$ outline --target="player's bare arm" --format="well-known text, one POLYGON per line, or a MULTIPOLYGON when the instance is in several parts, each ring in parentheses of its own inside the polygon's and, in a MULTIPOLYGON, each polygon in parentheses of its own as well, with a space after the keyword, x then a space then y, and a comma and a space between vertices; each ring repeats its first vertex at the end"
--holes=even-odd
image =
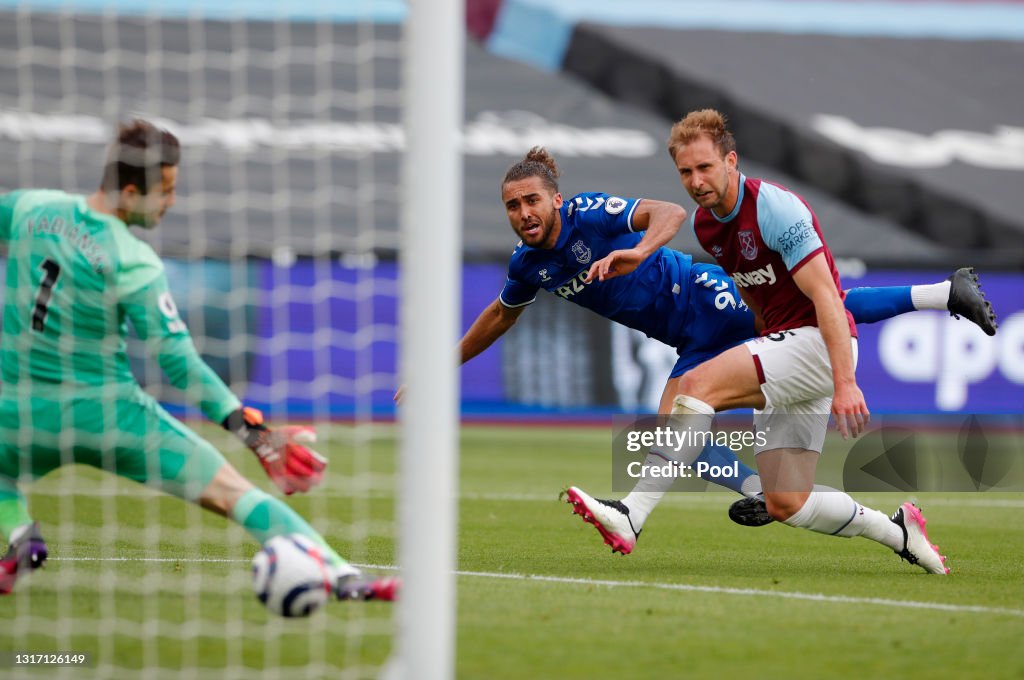
POLYGON ((601 281, 630 273, 635 270, 640 263, 659 248, 672 240, 687 217, 685 209, 673 203, 648 199, 643 199, 637 205, 632 218, 633 231, 645 231, 644 235, 635 248, 614 251, 592 264, 585 282, 589 283, 596 278, 601 281))
POLYGON ((794 281, 803 293, 813 301, 820 330, 829 354, 835 387, 832 408, 839 430, 844 437, 860 435, 869 414, 863 395, 856 383, 851 346, 851 338, 845 310, 827 264, 824 253, 818 253, 794 274, 794 281))
MULTIPOLYGON (((513 326, 524 310, 526 306, 511 308, 501 303, 499 299, 496 299, 481 312, 460 341, 458 348, 461 364, 465 363, 485 350, 513 326)), ((393 396, 393 401, 400 404, 404 395, 404 385, 401 385, 393 396)))
POLYGON ((467 331, 459 343, 460 363, 465 363, 485 350, 513 326, 526 307, 509 308, 496 299, 483 310, 467 331))

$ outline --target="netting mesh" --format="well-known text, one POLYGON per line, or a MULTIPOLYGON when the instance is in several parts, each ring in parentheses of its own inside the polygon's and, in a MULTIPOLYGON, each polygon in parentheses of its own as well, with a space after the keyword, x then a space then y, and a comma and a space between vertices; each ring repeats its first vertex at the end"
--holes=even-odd
MULTIPOLYGON (((26 3, 0 12, 0 157, 0 191, 35 186, 88 194, 98 186, 104 149, 118 121, 145 117, 175 132, 182 142, 178 202, 154 232, 135 232, 163 257, 172 293, 203 357, 245 402, 263 408, 270 423, 313 422, 320 431, 319 449, 331 459, 326 481, 309 496, 287 499, 347 560, 380 569, 393 565, 393 431, 372 421, 388 406, 395 385, 398 205, 400 27, 392 21, 317 18, 260 20, 240 14, 208 18, 198 11, 184 17, 34 9, 26 3)), ((375 677, 391 651, 391 608, 336 605, 309 619, 293 621, 269 616, 251 593, 249 561, 259 546, 238 526, 177 498, 89 467, 69 464, 38 480, 18 480, 49 545, 51 561, 0 603, 6 621, 0 647, 10 651, 89 652, 94 677, 375 677)), ((133 369, 146 389, 217 448, 253 482, 280 498, 251 454, 229 435, 201 419, 190 394, 169 388, 145 346, 130 343, 133 369)), ((48 667, 49 677, 84 677, 78 667, 48 667)), ((12 677, 38 677, 38 669, 14 667, 12 677)), ((117 417, 105 412, 104 427, 117 431, 117 417)))

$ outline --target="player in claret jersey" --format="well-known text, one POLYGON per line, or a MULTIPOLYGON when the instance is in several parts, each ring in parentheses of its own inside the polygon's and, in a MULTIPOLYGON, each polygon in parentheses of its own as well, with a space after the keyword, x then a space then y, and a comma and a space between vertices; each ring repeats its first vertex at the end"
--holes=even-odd
MULTIPOLYGON (((583 193, 564 201, 558 187, 559 172, 553 156, 538 146, 508 170, 501 184, 502 200, 511 226, 522 240, 511 256, 506 284, 496 300, 481 312, 459 343, 462 363, 472 359, 508 331, 541 288, 676 348, 679 356, 664 390, 659 413, 669 414, 684 374, 723 351, 756 336, 754 315, 748 310, 735 285, 720 266, 693 262, 690 256, 666 247, 686 217, 683 209, 675 204, 647 199, 623 198, 601 193, 583 193)), ((962 270, 945 282, 923 286, 851 290, 846 302, 859 322, 873 322, 917 309, 944 309, 967 316, 989 333, 996 332, 991 311, 969 270, 962 270)), ((569 489, 568 498, 584 517, 596 525, 615 550, 630 553, 645 520, 675 479, 643 475, 632 493, 621 501, 594 500, 576 487, 569 489)), ((733 520, 755 525, 771 521, 757 495, 761 490, 760 479, 740 463, 740 477, 710 478, 714 482, 755 498, 758 505, 740 508, 733 520)), ((737 458, 726 446, 707 446, 698 458, 712 465, 731 465, 737 458)), ((669 455, 653 449, 644 465, 662 467, 669 455)))
MULTIPOLYGON (((761 321, 762 336, 726 351, 683 376, 672 399, 672 413, 680 418, 680 426, 700 432, 710 431, 715 411, 752 406, 758 435, 757 463, 769 515, 785 524, 835 536, 864 536, 887 546, 903 558, 933 574, 948 574, 944 558, 926 537, 924 517, 915 505, 904 502, 891 517, 859 504, 844 492, 813 484, 831 410, 844 437, 859 434, 869 416, 865 400, 855 380, 856 330, 853 317, 844 307, 839 277, 815 216, 803 199, 779 186, 744 176, 738 169, 735 142, 721 114, 711 109, 691 113, 672 128, 668 147, 684 187, 698 206, 693 217, 694 230, 701 244, 734 280, 742 297, 761 321)), ((700 453, 692 445, 677 451, 677 460, 689 463, 700 453)))
POLYGON ((281 534, 301 533, 322 547, 341 599, 392 599, 397 584, 392 580, 368 581, 326 544, 323 538, 289 506, 252 485, 208 443, 170 415, 140 387, 131 373, 126 350, 127 321, 155 355, 172 384, 194 399, 205 415, 237 435, 259 458, 269 477, 284 492, 307 491, 321 480, 327 460, 305 446, 315 434, 310 427, 267 428, 257 410, 246 408, 199 356, 169 292, 163 264, 151 248, 129 231, 129 225, 153 228, 174 203, 180 148, 174 135, 140 119, 121 127, 108 153, 99 189, 88 197, 51 190, 22 190, 0 195, 0 243, 7 247, 8 261, 0 358, 3 367, 0 400, 0 530, 9 543, 0 565, 0 593, 9 593, 18 577, 43 565, 49 551, 17 485, 18 480, 36 478, 70 462, 87 464, 157 488, 235 520, 260 542, 281 534))

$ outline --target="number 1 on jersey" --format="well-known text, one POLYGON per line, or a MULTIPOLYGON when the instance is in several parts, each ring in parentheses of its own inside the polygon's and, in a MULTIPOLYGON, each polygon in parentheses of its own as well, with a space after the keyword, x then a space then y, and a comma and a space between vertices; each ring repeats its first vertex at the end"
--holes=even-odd
POLYGON ((60 274, 60 265, 47 258, 40 266, 44 273, 36 298, 32 319, 32 330, 39 332, 43 332, 46 317, 48 312, 48 306, 52 293, 52 289, 60 274))

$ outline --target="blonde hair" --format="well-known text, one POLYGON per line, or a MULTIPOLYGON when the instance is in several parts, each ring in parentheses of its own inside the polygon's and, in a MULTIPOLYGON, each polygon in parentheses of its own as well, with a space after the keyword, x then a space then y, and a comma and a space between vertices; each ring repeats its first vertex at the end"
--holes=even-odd
POLYGON ((680 147, 690 144, 703 136, 707 136, 717 148, 722 157, 736 150, 735 138, 727 126, 727 120, 725 116, 715 109, 704 109, 691 112, 672 126, 667 144, 668 151, 673 160, 680 147))

